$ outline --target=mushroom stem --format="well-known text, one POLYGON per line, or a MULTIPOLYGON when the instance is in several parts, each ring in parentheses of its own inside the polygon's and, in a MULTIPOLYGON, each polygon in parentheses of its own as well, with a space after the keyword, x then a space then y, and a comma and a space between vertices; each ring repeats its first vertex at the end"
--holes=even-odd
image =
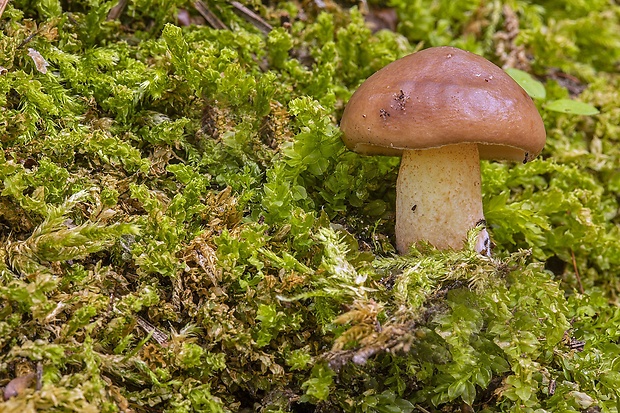
MULTIPOLYGON (((438 249, 461 249, 467 237, 467 231, 484 221, 481 192, 480 167, 478 143, 466 143, 421 150, 405 150, 403 154, 397 182, 396 217, 396 242, 399 253, 405 254, 411 245, 421 240, 426 240, 438 249)), ((488 234, 482 230, 476 248, 477 252, 488 253, 488 234)))

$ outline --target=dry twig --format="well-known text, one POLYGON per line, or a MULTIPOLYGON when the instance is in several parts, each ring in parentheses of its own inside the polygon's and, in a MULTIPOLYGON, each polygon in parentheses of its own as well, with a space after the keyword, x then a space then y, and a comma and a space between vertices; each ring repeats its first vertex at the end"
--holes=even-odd
POLYGON ((245 19, 252 24, 259 30, 264 34, 268 34, 273 28, 273 27, 258 15, 237 1, 233 1, 229 4, 231 4, 235 10, 237 12, 245 19))
POLYGON ((107 20, 110 21, 118 19, 122 13, 128 2, 128 0, 119 0, 117 4, 111 8, 107 16, 107 20))
POLYGON ((579 272, 576 261, 575 255, 573 250, 571 248, 571 255, 572 261, 579 290, 582 295, 584 292, 579 272))
POLYGON ((207 22, 209 25, 215 29, 222 30, 229 30, 229 28, 209 9, 203 1, 199 0, 194 2, 194 6, 195 8, 207 22))
POLYGON ((0 18, 1 18, 6 6, 7 5, 9 0, 0 0, 0 18))

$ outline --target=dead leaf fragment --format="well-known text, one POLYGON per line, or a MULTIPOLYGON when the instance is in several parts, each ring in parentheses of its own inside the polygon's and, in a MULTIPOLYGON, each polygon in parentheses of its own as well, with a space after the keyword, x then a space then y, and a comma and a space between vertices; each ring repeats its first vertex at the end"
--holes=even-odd
POLYGON ((23 376, 18 377, 11 380, 6 386, 4 390, 4 400, 7 400, 20 394, 25 390, 31 386, 33 382, 36 377, 36 373, 32 372, 23 376))
POLYGON ((30 56, 33 60, 38 71, 44 74, 48 73, 47 72, 47 66, 49 66, 49 64, 41 54, 36 50, 32 48, 28 48, 28 56, 30 56))
POLYGON ((365 21, 369 26, 373 33, 375 33, 381 30, 387 30, 395 32, 398 24, 398 16, 396 10, 392 8, 371 8, 365 16, 365 21))
POLYGON ((152 338, 160 345, 164 347, 168 346, 168 338, 165 332, 160 330, 152 324, 143 318, 138 315, 136 319, 138 325, 144 329, 148 334, 152 334, 152 338))

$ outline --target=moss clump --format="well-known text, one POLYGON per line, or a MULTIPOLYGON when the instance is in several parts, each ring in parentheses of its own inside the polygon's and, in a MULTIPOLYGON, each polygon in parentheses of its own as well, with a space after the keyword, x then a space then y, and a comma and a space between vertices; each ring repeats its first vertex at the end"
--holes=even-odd
POLYGON ((116 2, 10 1, 0 20, 0 234, 0 387, 18 388, 17 377, 38 377, 0 405, 2 411, 266 412, 559 411, 618 412, 620 377, 617 373, 620 273, 620 146, 619 7, 606 1, 391 1, 387 12, 398 18, 393 30, 372 31, 364 20, 379 16, 378 5, 362 11, 345 3, 244 3, 274 28, 261 31, 225 1, 205 4, 229 29, 209 29, 191 2, 133 1, 119 15, 116 2), (440 252, 421 244, 402 257, 393 255, 393 217, 398 158, 364 158, 344 149, 337 124, 345 102, 365 78, 394 59, 430 45, 453 45, 477 52, 499 64, 528 72, 542 83, 535 89, 549 137, 541 158, 525 165, 482 163, 484 208, 495 246, 493 259, 473 253, 474 229, 464 250, 440 252), (579 100, 600 113, 590 116, 563 113, 556 102, 562 99, 579 100), (188 14, 195 24, 183 25, 188 14))

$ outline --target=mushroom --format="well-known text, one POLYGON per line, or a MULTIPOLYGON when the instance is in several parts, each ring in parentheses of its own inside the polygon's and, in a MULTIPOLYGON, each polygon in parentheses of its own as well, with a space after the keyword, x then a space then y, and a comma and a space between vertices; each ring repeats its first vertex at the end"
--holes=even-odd
MULTIPOLYGON (((439 249, 461 249, 464 245, 468 230, 484 223, 479 159, 500 159, 527 162, 539 154, 547 140, 544 125, 533 101, 521 87, 501 69, 481 56, 452 47, 433 47, 407 56, 391 63, 368 78, 353 94, 346 106, 340 124, 344 142, 349 149, 364 155, 402 156, 396 187, 396 219, 395 230, 397 250, 403 255, 416 241, 425 240, 439 249)), ((488 231, 484 228, 480 231, 476 251, 486 254, 490 252, 488 231)))

